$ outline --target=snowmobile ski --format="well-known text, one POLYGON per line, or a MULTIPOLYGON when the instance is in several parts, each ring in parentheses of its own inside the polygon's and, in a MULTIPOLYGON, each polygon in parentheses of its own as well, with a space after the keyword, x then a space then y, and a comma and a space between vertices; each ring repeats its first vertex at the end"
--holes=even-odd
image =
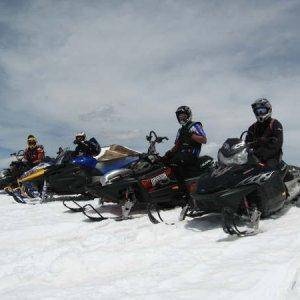
POLYGON ((104 217, 94 206, 90 204, 87 204, 83 206, 82 209, 83 214, 92 221, 96 221, 99 222, 108 219, 108 217, 104 217))
POLYGON ((148 217, 151 222, 151 223, 156 224, 162 223, 166 225, 175 225, 175 222, 173 222, 169 223, 164 220, 161 215, 161 210, 156 204, 152 203, 150 203, 147 208, 147 213, 148 217), (154 212, 157 216, 157 217, 154 216, 154 212))
POLYGON ((232 235, 236 235, 242 237, 255 235, 259 233, 259 224, 261 213, 257 208, 253 209, 252 210, 248 212, 248 216, 240 216, 234 213, 233 212, 230 208, 224 208, 222 213, 223 219, 223 229, 225 233, 232 235), (246 225, 247 228, 244 230, 239 229, 238 227, 241 223, 241 225, 246 225))
POLYGON ((83 206, 82 206, 77 202, 73 200, 72 201, 64 200, 63 203, 64 206, 70 210, 74 212, 83 212, 84 210, 83 206), (76 205, 74 206, 76 207, 72 206, 71 206, 68 204, 66 203, 70 203, 70 202, 76 205))
POLYGON ((106 217, 102 215, 99 211, 100 207, 99 208, 95 208, 94 206, 90 204, 87 204, 83 206, 83 211, 82 211, 85 216, 92 221, 100 222, 101 221, 110 219, 116 221, 121 221, 131 219, 135 218, 132 216, 124 216, 123 214, 120 216, 110 217, 106 217))

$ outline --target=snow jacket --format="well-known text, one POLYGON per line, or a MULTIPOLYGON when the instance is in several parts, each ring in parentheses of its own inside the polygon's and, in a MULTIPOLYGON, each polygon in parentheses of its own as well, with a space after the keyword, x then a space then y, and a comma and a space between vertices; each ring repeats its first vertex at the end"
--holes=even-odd
POLYGON ((34 148, 27 148, 25 149, 24 158, 30 165, 36 165, 40 163, 44 160, 45 156, 45 153, 44 148, 42 145, 38 145, 34 148))
POLYGON ((205 137, 206 135, 200 122, 188 122, 187 124, 182 126, 178 131, 177 136, 175 141, 175 145, 179 152, 192 154, 194 157, 198 157, 200 155, 202 144, 192 140, 190 135, 194 134, 205 137))
POLYGON ((283 129, 282 125, 277 119, 270 118, 262 122, 257 122, 253 124, 249 127, 248 132, 246 138, 246 143, 250 143, 250 147, 254 150, 254 154, 261 160, 261 162, 265 163, 269 160, 274 160, 280 162, 282 157, 283 135, 283 129))
POLYGON ((100 154, 101 148, 99 144, 95 138, 91 138, 90 140, 86 141, 79 142, 75 140, 74 143, 78 145, 77 146, 75 149, 74 155, 76 156, 80 155, 91 156, 95 156, 99 154, 100 154))

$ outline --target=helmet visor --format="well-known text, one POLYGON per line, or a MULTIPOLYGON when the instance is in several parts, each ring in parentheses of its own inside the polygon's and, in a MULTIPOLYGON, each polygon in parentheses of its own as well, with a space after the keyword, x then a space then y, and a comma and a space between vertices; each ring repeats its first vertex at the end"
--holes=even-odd
POLYGON ((33 148, 36 147, 37 143, 35 139, 29 139, 27 142, 27 143, 29 147, 29 148, 33 148))
POLYGON ((256 108, 254 111, 255 115, 258 116, 262 116, 267 114, 268 113, 268 109, 265 107, 258 107, 260 108, 256 108))
POLYGON ((187 122, 189 117, 188 116, 186 113, 181 113, 179 114, 178 115, 178 121, 181 123, 186 123, 187 122))
POLYGON ((86 138, 82 135, 77 135, 76 137, 76 141, 84 141, 85 139, 86 138))

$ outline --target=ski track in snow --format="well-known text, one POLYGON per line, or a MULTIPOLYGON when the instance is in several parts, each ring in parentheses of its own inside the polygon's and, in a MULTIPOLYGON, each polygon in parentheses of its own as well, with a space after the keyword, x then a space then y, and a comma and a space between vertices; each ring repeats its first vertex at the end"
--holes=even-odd
MULTIPOLYGON (((1 219, 0 225, 0 299, 181 299, 300 299, 300 208, 296 205, 288 207, 271 219, 261 220, 261 233, 251 237, 239 238, 227 236, 222 230, 220 215, 211 215, 178 223, 173 226, 163 224, 152 225, 146 216, 122 222, 108 220, 98 223, 87 222, 85 217, 80 213, 69 213, 62 203, 57 202, 40 205, 24 205, 13 202, 11 197, 0 194, 1 219)), ((171 219, 179 215, 179 208, 166 213, 171 219)))

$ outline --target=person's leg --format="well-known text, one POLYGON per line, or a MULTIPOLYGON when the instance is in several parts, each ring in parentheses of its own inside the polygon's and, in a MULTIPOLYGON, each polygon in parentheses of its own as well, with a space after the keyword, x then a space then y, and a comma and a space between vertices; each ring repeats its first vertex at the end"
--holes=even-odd
POLYGON ((188 170, 190 167, 195 165, 195 160, 193 156, 187 153, 176 153, 173 157, 171 161, 172 165, 173 165, 174 175, 178 182, 179 188, 184 198, 189 198, 189 193, 186 186, 185 181, 187 173, 188 175, 188 170))

